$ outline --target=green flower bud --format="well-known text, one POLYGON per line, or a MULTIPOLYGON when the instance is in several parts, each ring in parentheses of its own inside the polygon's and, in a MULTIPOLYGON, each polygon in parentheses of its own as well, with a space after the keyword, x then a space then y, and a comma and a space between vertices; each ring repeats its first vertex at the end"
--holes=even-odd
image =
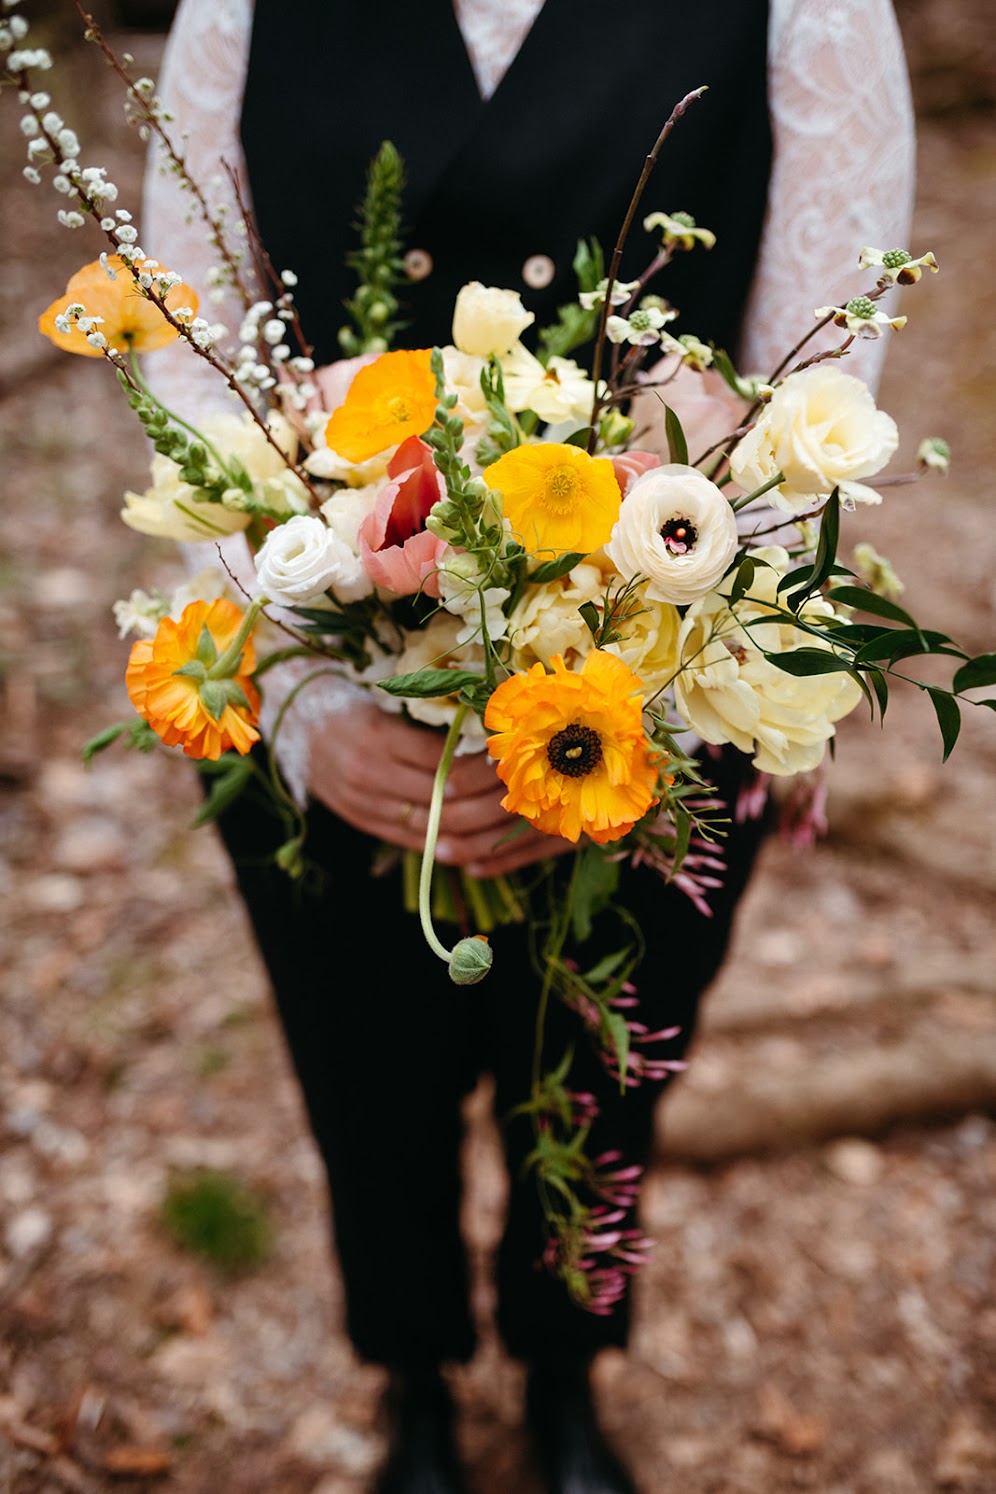
POLYGON ((451 955, 449 969, 451 978, 457 985, 472 985, 480 982, 490 970, 493 959, 493 952, 489 942, 485 936, 477 935, 461 939, 454 948, 451 955))
POLYGON ((864 319, 872 319, 876 313, 876 308, 874 304, 868 297, 860 296, 847 301, 845 311, 852 316, 864 319))
POLYGON ((898 248, 885 252, 882 256, 882 263, 884 267, 891 269, 899 268, 904 265, 910 262, 912 255, 906 250, 898 248))

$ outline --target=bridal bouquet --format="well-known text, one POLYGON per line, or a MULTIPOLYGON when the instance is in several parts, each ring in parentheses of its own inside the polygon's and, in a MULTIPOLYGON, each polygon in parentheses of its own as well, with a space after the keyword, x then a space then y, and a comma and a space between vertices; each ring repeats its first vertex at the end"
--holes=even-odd
MULTIPOLYGON (((996 679, 993 656, 971 657, 898 606, 888 564, 868 550, 859 571, 838 559, 839 529, 857 507, 882 500, 866 482, 887 465, 899 442, 895 424, 839 359, 854 338, 877 337, 906 320, 879 309, 886 292, 938 268, 932 255, 862 248, 858 262, 869 279, 843 307, 823 307, 770 377, 742 378, 724 351, 671 328, 677 313, 657 292, 658 277, 676 253, 707 253, 713 236, 681 212, 647 212, 647 273, 624 284, 592 240, 577 249, 578 300, 542 329, 511 290, 470 282, 458 292, 447 346, 398 349, 402 164, 388 143, 371 166, 343 360, 318 379, 294 308, 292 267, 259 295, 194 181, 187 184, 220 256, 216 278, 243 298, 238 349, 200 314, 197 290, 153 256, 102 167, 83 165, 80 143, 38 81, 50 59, 26 45, 23 18, 10 13, 0 26, 8 77, 19 89, 30 181, 49 170, 69 229, 93 220, 106 245, 40 316, 40 330, 63 349, 109 363, 155 448, 149 487, 125 495, 124 522, 143 532, 193 542, 244 534, 253 565, 244 577, 221 565, 168 596, 137 590, 116 609, 123 629, 137 632, 125 675, 137 722, 108 729, 89 751, 118 738, 181 749, 215 776, 207 813, 220 811, 251 778, 268 783, 289 830, 279 858, 290 876, 307 871, 303 813, 279 775, 280 726, 298 695, 331 672, 441 733, 441 758, 416 888, 425 937, 461 985, 483 979, 492 961, 487 933, 500 918, 528 916, 539 926, 540 1011, 553 994, 575 1010, 622 1087, 667 1070, 642 1051, 670 1033, 648 1034, 633 1017, 636 938, 586 970, 564 952, 609 904, 624 860, 646 861, 704 906, 721 868, 723 813, 703 781, 703 747, 729 746, 748 756, 759 776, 806 779, 821 763, 838 721, 862 703, 881 714, 905 660, 932 653, 953 659, 951 687, 911 680, 933 700, 946 757, 958 736, 960 696, 996 679), (549 910, 539 900, 549 870, 488 886, 438 872, 433 863, 445 779, 455 752, 490 755, 510 814, 576 846, 567 894, 549 910), (232 411, 190 425, 159 402, 137 358, 178 340, 232 390, 232 411), (736 412, 727 435, 694 454, 668 398, 671 381, 713 369, 723 376, 736 412), (280 693, 263 766, 258 713, 271 684, 280 693), (838 348, 806 356, 811 333, 829 324, 841 329, 838 348), (465 925, 451 948, 438 936, 433 912, 465 925), (589 367, 571 355, 593 348, 589 367)), ((533 1092, 524 1103, 537 1131, 533 1163, 548 1206, 550 1263, 591 1311, 608 1312, 646 1244, 625 1222, 637 1170, 584 1155, 591 1098, 571 1091, 568 1059, 550 1069, 537 1059, 533 1092)), ((133 78, 92 29, 121 77, 131 111, 184 177, 149 80, 133 78)), ((654 157, 693 95, 669 119, 633 196, 633 219, 654 157)), ((942 441, 920 448, 924 467, 947 462, 942 441)))

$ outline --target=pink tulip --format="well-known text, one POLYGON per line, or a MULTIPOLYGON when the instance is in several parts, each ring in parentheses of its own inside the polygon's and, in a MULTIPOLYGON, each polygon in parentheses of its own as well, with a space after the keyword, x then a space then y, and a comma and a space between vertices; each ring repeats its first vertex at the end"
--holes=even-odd
POLYGON ((358 535, 361 558, 368 574, 375 584, 399 596, 423 592, 432 597, 439 597, 438 566, 446 544, 425 528, 425 521, 435 503, 446 496, 445 484, 434 463, 431 450, 419 437, 410 437, 400 445, 387 467, 389 481, 379 494, 373 511, 361 524, 358 535))

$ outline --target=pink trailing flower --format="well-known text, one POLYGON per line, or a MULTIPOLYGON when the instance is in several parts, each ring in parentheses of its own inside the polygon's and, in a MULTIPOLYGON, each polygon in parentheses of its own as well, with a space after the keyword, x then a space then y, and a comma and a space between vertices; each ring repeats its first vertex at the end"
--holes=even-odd
POLYGON ((389 481, 378 495, 373 512, 361 524, 358 535, 360 554, 366 571, 375 584, 400 597, 421 592, 433 597, 439 597, 438 570, 446 544, 425 528, 425 521, 435 503, 446 496, 445 484, 434 463, 431 448, 416 435, 402 442, 387 467, 389 481))
POLYGON ((661 457, 654 453, 638 450, 631 450, 611 457, 615 477, 624 498, 629 486, 640 476, 661 465, 661 457))
POLYGON ((817 771, 807 774, 800 774, 794 779, 790 792, 781 807, 779 822, 780 833, 798 848, 808 849, 820 838, 826 835, 829 829, 826 811, 827 786, 821 772, 817 771))

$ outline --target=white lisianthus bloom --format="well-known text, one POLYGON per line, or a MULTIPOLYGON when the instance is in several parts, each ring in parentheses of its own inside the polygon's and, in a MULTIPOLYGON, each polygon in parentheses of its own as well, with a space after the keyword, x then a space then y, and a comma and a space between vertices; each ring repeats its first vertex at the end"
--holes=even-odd
POLYGON ((565 421, 581 424, 590 420, 594 397, 594 385, 580 366, 571 359, 555 356, 545 365, 519 343, 500 361, 507 407, 514 413, 531 409, 544 423, 557 424, 565 421))
POLYGON ((738 541, 735 513, 720 489, 696 469, 680 464, 664 464, 645 473, 628 488, 605 552, 621 576, 628 580, 644 575, 647 579, 645 590, 648 599, 684 606, 705 595, 722 577, 736 553, 738 541))
MULTIPOLYGON (((821 762, 836 722, 855 708, 863 698, 857 682, 844 671, 795 677, 781 670, 764 656, 804 648, 830 648, 817 637, 804 631, 783 615, 787 611, 776 587, 792 562, 784 548, 772 546, 749 552, 759 562, 750 589, 732 613, 728 604, 729 583, 701 599, 686 614, 679 637, 680 670, 675 681, 675 702, 683 718, 698 735, 711 744, 730 743, 748 755, 760 771, 783 776, 811 770, 821 762)), ((820 623, 836 615, 830 603, 816 596, 805 603, 800 616, 820 623)))
POLYGON ((753 428, 738 444, 731 455, 732 480, 745 492, 754 491, 781 473, 784 480, 766 494, 767 501, 786 512, 797 514, 838 486, 844 502, 880 502, 879 495, 856 480, 877 472, 886 465, 898 446, 898 430, 892 418, 877 409, 865 382, 828 365, 819 365, 789 376, 775 390, 753 428))
POLYGON ((258 593, 293 607, 321 597, 331 588, 342 601, 354 600, 372 589, 361 564, 346 544, 335 535, 320 517, 306 515, 296 515, 271 531, 255 556, 258 593))
MULTIPOLYGON (((457 643, 461 631, 460 620, 442 611, 435 614, 423 628, 405 635, 405 648, 399 653, 386 653, 358 677, 366 685, 392 676, 413 673, 423 668, 473 670, 484 673, 484 652, 478 643, 457 643)), ((456 695, 425 698, 407 697, 403 700, 375 688, 372 696, 382 708, 390 712, 403 710, 414 719, 435 727, 448 727, 453 721, 459 702, 456 695)), ((477 713, 468 711, 464 717, 457 753, 483 749, 487 735, 477 713)))
POLYGON ((452 326, 452 340, 457 349, 464 353, 483 358, 493 355, 500 356, 511 348, 535 319, 534 314, 523 307, 519 294, 510 290, 485 286, 476 280, 463 286, 457 295, 452 326))

